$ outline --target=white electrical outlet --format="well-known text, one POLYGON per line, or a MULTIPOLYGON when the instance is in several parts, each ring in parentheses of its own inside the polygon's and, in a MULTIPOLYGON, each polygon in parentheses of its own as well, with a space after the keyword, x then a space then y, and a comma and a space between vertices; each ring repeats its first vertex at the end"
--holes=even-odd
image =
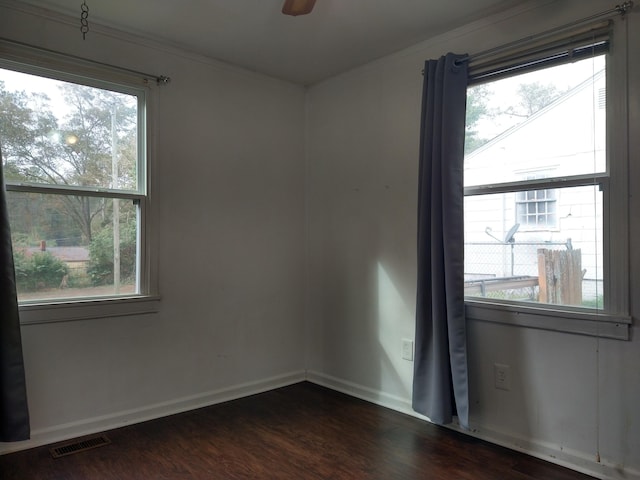
POLYGON ((495 388, 508 391, 511 389, 511 382, 510 367, 509 365, 499 364, 495 363, 494 366, 494 378, 495 388))
POLYGON ((406 339, 402 339, 402 358, 409 361, 413 361, 414 353, 414 344, 413 340, 406 339))

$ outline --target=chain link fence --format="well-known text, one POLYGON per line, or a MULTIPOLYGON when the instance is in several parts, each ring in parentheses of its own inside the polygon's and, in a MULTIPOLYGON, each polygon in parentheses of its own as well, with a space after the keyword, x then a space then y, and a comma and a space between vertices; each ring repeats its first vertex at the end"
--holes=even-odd
MULTIPOLYGON (((566 242, 471 242, 465 243, 465 295, 471 296, 500 299, 538 302, 540 295, 538 256, 538 249, 568 250, 572 248, 570 239, 566 242)), ((582 305, 595 308, 602 308, 603 287, 601 279, 582 278, 582 305)))
POLYGON ((482 242, 471 242, 465 244, 465 295, 512 300, 525 300, 536 301, 538 297, 538 272, 537 253, 538 245, 522 245, 514 243, 482 242))

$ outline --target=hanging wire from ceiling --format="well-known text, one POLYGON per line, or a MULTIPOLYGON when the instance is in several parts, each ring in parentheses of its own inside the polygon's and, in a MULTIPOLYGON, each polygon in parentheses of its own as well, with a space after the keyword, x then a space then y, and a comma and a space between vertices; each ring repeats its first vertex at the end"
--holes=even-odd
POLYGON ((83 40, 86 40, 86 35, 89 30, 89 25, 88 21, 89 9, 88 5, 86 4, 86 0, 83 0, 83 3, 81 4, 80 29, 81 33, 82 31, 83 40))

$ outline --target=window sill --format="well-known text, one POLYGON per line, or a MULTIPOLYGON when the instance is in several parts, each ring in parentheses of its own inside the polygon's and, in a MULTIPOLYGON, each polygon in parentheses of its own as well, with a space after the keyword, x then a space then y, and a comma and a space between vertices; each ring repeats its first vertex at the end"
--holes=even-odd
POLYGON ((20 324, 25 325, 64 322, 102 318, 149 314, 158 312, 160 296, 140 296, 109 298, 99 298, 76 300, 60 301, 48 303, 34 303, 20 305, 20 324))
POLYGON ((632 318, 628 316, 572 310, 565 310, 496 303, 465 299, 465 306, 466 318, 473 320, 484 321, 522 327, 542 329, 546 330, 621 340, 629 340, 632 318))

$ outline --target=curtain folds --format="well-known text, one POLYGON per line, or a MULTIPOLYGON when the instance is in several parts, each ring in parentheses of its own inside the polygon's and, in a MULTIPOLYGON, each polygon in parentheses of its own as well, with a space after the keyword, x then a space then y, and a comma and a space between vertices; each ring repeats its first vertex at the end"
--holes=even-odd
POLYGON ((468 64, 464 59, 468 56, 449 54, 438 59, 426 62, 424 72, 419 169, 418 238, 418 265, 415 348, 412 408, 438 424, 451 423, 453 415, 457 415, 460 426, 467 429, 469 411, 466 330, 464 307, 464 274, 463 165, 468 64))
POLYGON ((30 436, 29 416, 28 412, 20 327, 19 321, 17 295, 10 229, 6 201, 6 194, 0 153, 0 442, 9 442, 27 440, 30 436))

